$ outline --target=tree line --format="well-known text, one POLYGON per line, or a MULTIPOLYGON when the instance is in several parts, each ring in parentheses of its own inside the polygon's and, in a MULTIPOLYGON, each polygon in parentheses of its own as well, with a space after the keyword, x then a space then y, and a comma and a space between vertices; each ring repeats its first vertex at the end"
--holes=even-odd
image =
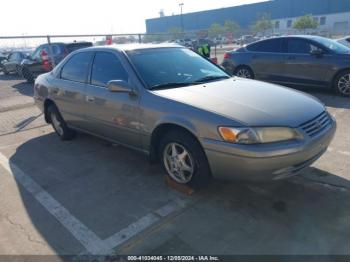
MULTIPOLYGON (((242 29, 239 24, 232 20, 227 20, 223 25, 217 22, 212 24, 208 29, 208 37, 215 37, 227 33, 231 33, 234 35, 242 31, 242 29)), ((257 19, 249 28, 251 32, 255 34, 260 33, 266 34, 270 32, 273 33, 274 25, 269 14, 263 13, 264 14, 259 14, 257 19)), ((313 16, 308 14, 298 18, 290 27, 296 30, 303 31, 309 29, 314 29, 318 28, 319 24, 313 17, 313 16)), ((175 39, 181 38, 183 34, 181 27, 174 27, 169 30, 169 32, 173 37, 175 39)))

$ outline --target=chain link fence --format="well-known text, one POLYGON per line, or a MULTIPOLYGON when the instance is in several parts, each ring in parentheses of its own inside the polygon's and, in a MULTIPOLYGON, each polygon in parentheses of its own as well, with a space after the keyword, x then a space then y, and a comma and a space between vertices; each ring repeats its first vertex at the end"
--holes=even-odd
MULTIPOLYGON (((34 79, 28 67, 35 63, 40 63, 36 66, 39 67, 45 72, 52 70, 63 58, 71 52, 82 47, 118 44, 145 43, 177 43, 197 51, 198 39, 203 38, 197 33, 179 33, 177 34, 102 34, 80 35, 42 35, 30 36, 26 35, 16 36, 0 36, 0 73, 8 75, 14 75, 32 81, 34 79)), ((212 57, 217 61, 217 55, 222 56, 226 50, 233 49, 232 45, 224 47, 222 42, 216 43, 215 39, 211 39, 212 57), (217 52, 217 43, 221 49, 217 52)))
POLYGON ((40 62, 41 66, 44 71, 49 71, 63 59, 67 55, 71 52, 83 47, 94 46, 117 44, 142 43, 152 43, 169 42, 174 41, 172 36, 165 34, 93 34, 89 35, 42 35, 30 36, 26 35, 16 36, 0 36, 0 73, 7 75, 17 75, 20 77, 26 77, 27 72, 25 66, 30 63, 40 62))

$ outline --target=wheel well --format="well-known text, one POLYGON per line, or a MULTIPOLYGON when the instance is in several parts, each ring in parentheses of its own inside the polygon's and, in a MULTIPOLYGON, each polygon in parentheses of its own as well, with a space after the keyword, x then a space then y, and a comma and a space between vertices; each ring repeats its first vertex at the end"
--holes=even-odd
POLYGON ((199 141, 195 135, 187 129, 179 125, 175 124, 171 124, 167 123, 169 124, 162 124, 160 125, 152 132, 150 144, 150 159, 153 163, 158 161, 159 151, 159 147, 161 139, 164 135, 170 131, 177 130, 184 132, 188 134, 199 143, 200 147, 201 145, 199 141))
POLYGON ((50 99, 46 99, 44 103, 44 114, 45 120, 47 123, 51 123, 51 120, 48 114, 48 109, 50 105, 55 105, 55 103, 50 99))
POLYGON ((331 84, 331 88, 334 88, 335 81, 340 74, 347 71, 350 71, 350 68, 344 68, 346 69, 342 69, 337 72, 333 77, 332 82, 329 84, 331 84))

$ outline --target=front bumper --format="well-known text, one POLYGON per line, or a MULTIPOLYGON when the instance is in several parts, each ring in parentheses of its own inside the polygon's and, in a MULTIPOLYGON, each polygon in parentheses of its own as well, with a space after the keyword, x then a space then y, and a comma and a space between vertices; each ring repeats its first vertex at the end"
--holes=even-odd
POLYGON ((336 132, 336 123, 334 120, 331 126, 316 137, 307 139, 304 141, 298 141, 258 145, 243 145, 231 144, 214 140, 204 139, 202 142, 204 148, 214 177, 228 180, 233 179, 253 181, 266 181, 283 179, 298 174, 300 171, 309 166, 319 158, 326 151, 336 132))

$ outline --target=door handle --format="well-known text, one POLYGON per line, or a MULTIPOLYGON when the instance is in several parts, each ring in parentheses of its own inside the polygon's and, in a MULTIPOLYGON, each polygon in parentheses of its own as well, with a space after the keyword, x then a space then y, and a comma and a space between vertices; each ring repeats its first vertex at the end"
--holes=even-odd
POLYGON ((87 102, 94 102, 95 100, 95 98, 90 96, 87 96, 86 99, 87 102))

